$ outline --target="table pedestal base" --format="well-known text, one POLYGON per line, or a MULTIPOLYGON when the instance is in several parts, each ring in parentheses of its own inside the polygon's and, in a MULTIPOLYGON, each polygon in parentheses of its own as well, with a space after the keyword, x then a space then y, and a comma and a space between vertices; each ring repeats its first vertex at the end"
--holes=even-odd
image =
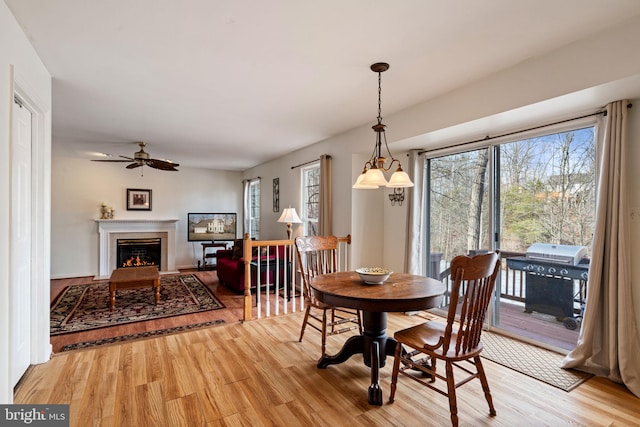
POLYGON ((387 317, 387 312, 363 312, 363 335, 352 336, 345 343, 341 350, 335 356, 325 355, 317 362, 317 368, 324 369, 330 365, 343 363, 355 354, 362 354, 365 365, 371 368, 371 384, 368 390, 368 403, 374 405, 382 405, 382 392, 379 381, 379 368, 385 366, 387 355, 392 356, 395 354, 396 340, 386 335, 387 317))

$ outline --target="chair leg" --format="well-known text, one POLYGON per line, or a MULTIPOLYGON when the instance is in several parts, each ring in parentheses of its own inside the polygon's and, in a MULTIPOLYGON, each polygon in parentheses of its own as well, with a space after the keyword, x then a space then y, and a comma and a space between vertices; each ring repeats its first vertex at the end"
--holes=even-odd
POLYGON ((361 311, 359 310, 356 311, 357 315, 357 321, 359 330, 359 334, 361 335, 363 334, 362 321, 361 311))
POLYGON ((331 318, 330 322, 331 326, 331 331, 329 332, 333 335, 335 332, 335 321, 336 323, 335 317, 336 319, 335 309, 331 309, 331 318))
POLYGON ((396 390, 400 364, 400 360, 402 351, 402 344, 398 341, 395 351, 393 368, 392 373, 390 395, 389 402, 393 402, 394 400, 396 390))
POLYGON ((327 309, 323 310, 322 323, 322 334, 321 347, 322 355, 323 357, 326 353, 326 346, 327 326, 327 309))
POLYGON ((490 413, 493 417, 497 414, 493 405, 492 398, 489 387, 485 372, 479 355, 474 358, 475 365, 478 373, 478 379, 479 377, 490 411, 490 413))
POLYGON ((303 337, 308 320, 309 314, 310 316, 310 311, 311 307, 308 305, 307 304, 305 311, 305 313, 302 326, 301 329, 300 337, 299 338, 299 342, 302 342, 303 337))
POLYGON ((445 369, 446 371, 447 385, 450 410, 452 426, 457 427, 458 423, 456 391, 455 381, 453 373, 453 364, 447 360, 445 369))

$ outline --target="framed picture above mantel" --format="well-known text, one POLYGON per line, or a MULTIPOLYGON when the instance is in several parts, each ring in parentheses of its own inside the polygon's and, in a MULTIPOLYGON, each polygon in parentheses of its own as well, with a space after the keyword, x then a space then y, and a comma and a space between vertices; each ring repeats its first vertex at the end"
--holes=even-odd
POLYGON ((152 190, 148 189, 127 189, 127 210, 135 210, 152 211, 152 190))

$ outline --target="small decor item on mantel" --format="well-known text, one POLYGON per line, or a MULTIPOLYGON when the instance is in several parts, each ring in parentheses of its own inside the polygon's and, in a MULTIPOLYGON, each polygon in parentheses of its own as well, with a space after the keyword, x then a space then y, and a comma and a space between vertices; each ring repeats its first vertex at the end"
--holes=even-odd
POLYGON ((108 206, 104 203, 101 204, 101 210, 100 208, 101 215, 100 219, 112 219, 114 218, 115 210, 111 207, 108 206))
POLYGON ((127 189, 127 210, 142 210, 151 211, 151 198, 152 190, 148 189, 127 189))

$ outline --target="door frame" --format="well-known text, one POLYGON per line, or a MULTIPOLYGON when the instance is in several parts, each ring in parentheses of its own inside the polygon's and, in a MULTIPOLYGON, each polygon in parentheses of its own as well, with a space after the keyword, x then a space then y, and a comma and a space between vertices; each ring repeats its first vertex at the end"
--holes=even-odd
MULTIPOLYGON (((27 83, 27 78, 14 70, 14 66, 10 65, 10 83, 11 109, 15 108, 13 100, 16 95, 32 113, 32 146, 31 159, 32 217, 31 254, 32 258, 31 273, 31 330, 30 335, 31 347, 30 364, 38 364, 48 361, 52 352, 49 329, 50 283, 50 227, 51 197, 51 110, 50 99, 44 99, 38 96, 38 90, 27 83)), ((11 390, 9 378, 6 384, 2 380, 0 396, 8 395, 6 401, 13 402, 13 394, 11 390)), ((6 348, 7 354, 1 354, 0 358, 8 361, 9 372, 11 372, 11 354, 6 348)), ((13 326, 9 320, 8 329, 12 330, 13 326)), ((12 109, 8 119, 12 120, 12 109)))
MULTIPOLYGON (((488 169, 489 174, 487 191, 491 198, 487 209, 490 216, 489 227, 491 250, 500 249, 502 231, 500 213, 500 177, 499 172, 502 160, 499 155, 499 150, 502 145, 537 136, 566 132, 587 127, 594 127, 595 141, 596 145, 600 133, 598 116, 600 112, 573 118, 519 132, 514 132, 494 138, 463 144, 459 144, 431 151, 425 159, 425 181, 429 180, 431 170, 429 160, 445 156, 482 149, 487 149, 489 154, 488 169)), ((491 302, 488 308, 486 324, 487 329, 537 345, 557 352, 566 353, 567 351, 543 341, 538 341, 505 329, 500 326, 500 286, 501 274, 497 280, 491 302)), ((430 254, 430 234, 431 226, 429 218, 425 216, 425 240, 426 254, 430 254)), ((425 199, 428 213, 430 204, 430 185, 425 185, 425 199)))

